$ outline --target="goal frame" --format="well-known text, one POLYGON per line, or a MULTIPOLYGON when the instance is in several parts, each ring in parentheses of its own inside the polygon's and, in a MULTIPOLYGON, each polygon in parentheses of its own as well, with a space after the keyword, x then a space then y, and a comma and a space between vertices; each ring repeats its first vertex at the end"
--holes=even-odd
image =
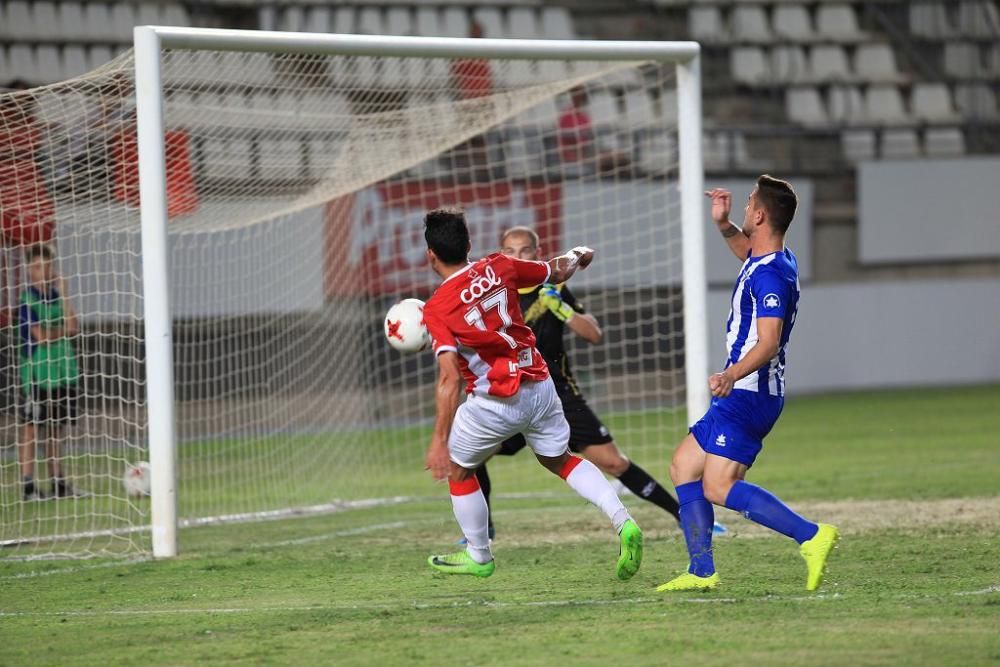
POLYGON ((169 558, 177 555, 176 433, 169 278, 167 191, 161 63, 163 49, 403 57, 479 58, 505 60, 553 59, 599 61, 653 61, 677 66, 679 177, 681 211, 683 312, 684 318, 686 408, 689 422, 701 415, 708 407, 707 292, 704 247, 700 45, 696 42, 605 41, 583 40, 524 40, 379 36, 144 26, 136 26, 133 31, 138 143, 148 434, 151 475, 151 525, 153 558, 169 558))

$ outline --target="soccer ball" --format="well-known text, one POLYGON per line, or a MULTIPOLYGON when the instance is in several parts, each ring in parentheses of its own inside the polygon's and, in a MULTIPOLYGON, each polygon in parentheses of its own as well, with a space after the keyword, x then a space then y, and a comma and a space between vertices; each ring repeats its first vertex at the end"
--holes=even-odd
POLYGON ((384 320, 384 330, 386 338, 392 347, 403 352, 416 352, 427 349, 430 344, 430 337, 423 320, 424 302, 418 299, 410 298, 401 301, 390 308, 384 320))
POLYGON ((149 496, 151 488, 150 469, 150 464, 145 461, 141 461, 134 464, 129 464, 126 468, 122 481, 124 487, 128 495, 135 497, 145 496, 149 496))

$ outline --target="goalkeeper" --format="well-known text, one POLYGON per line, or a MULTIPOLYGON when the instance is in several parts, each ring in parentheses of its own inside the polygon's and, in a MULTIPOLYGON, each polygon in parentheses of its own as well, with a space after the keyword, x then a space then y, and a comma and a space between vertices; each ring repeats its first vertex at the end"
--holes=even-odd
MULTIPOLYGON (((561 401, 570 429, 569 448, 589 460, 605 473, 616 478, 636 495, 658 506, 679 521, 679 506, 677 500, 656 480, 643 469, 628 459, 617 447, 610 432, 588 405, 575 381, 564 349, 563 336, 565 327, 592 344, 601 342, 602 332, 596 317, 586 312, 567 287, 546 284, 520 290, 520 305, 524 319, 535 334, 537 348, 544 358, 561 401)), ((536 260, 540 257, 539 238, 535 231, 526 227, 513 227, 504 233, 500 242, 502 253, 523 260, 536 260)), ((496 454, 509 456, 515 454, 527 445, 524 437, 519 434, 503 442, 496 454)), ((484 463, 475 473, 489 505, 491 485, 487 469, 484 463)), ((491 516, 489 527, 490 538, 495 535, 491 516)), ((716 532, 724 532, 725 528, 717 524, 716 532)))

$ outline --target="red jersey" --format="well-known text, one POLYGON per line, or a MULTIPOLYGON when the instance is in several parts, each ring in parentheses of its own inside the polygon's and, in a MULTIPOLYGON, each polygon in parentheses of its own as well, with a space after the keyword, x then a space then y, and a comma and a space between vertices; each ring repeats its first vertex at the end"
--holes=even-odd
POLYGON ((518 392, 522 378, 539 381, 548 378, 548 369, 541 355, 535 347, 535 336, 523 321, 517 289, 542 284, 548 280, 550 273, 549 265, 544 262, 519 260, 496 252, 469 265, 447 278, 435 291, 424 307, 424 320, 431 337, 435 355, 450 351, 458 352, 463 375, 467 382, 466 393, 485 396, 510 397, 518 392))

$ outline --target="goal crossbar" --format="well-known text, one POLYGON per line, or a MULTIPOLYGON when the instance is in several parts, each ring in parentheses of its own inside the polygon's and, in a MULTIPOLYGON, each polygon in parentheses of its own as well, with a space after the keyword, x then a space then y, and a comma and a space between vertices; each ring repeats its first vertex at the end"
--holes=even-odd
POLYGON ((151 469, 152 548, 154 557, 171 557, 177 554, 176 435, 167 230, 168 217, 161 61, 163 49, 232 51, 359 56, 469 58, 520 60, 545 59, 604 61, 648 61, 676 65, 678 94, 678 144, 683 266, 682 271, 686 404, 689 421, 708 408, 708 392, 705 380, 708 372, 705 270, 702 197, 703 189, 700 48, 696 42, 516 40, 353 35, 139 26, 134 29, 135 81, 139 162, 149 446, 151 469))

